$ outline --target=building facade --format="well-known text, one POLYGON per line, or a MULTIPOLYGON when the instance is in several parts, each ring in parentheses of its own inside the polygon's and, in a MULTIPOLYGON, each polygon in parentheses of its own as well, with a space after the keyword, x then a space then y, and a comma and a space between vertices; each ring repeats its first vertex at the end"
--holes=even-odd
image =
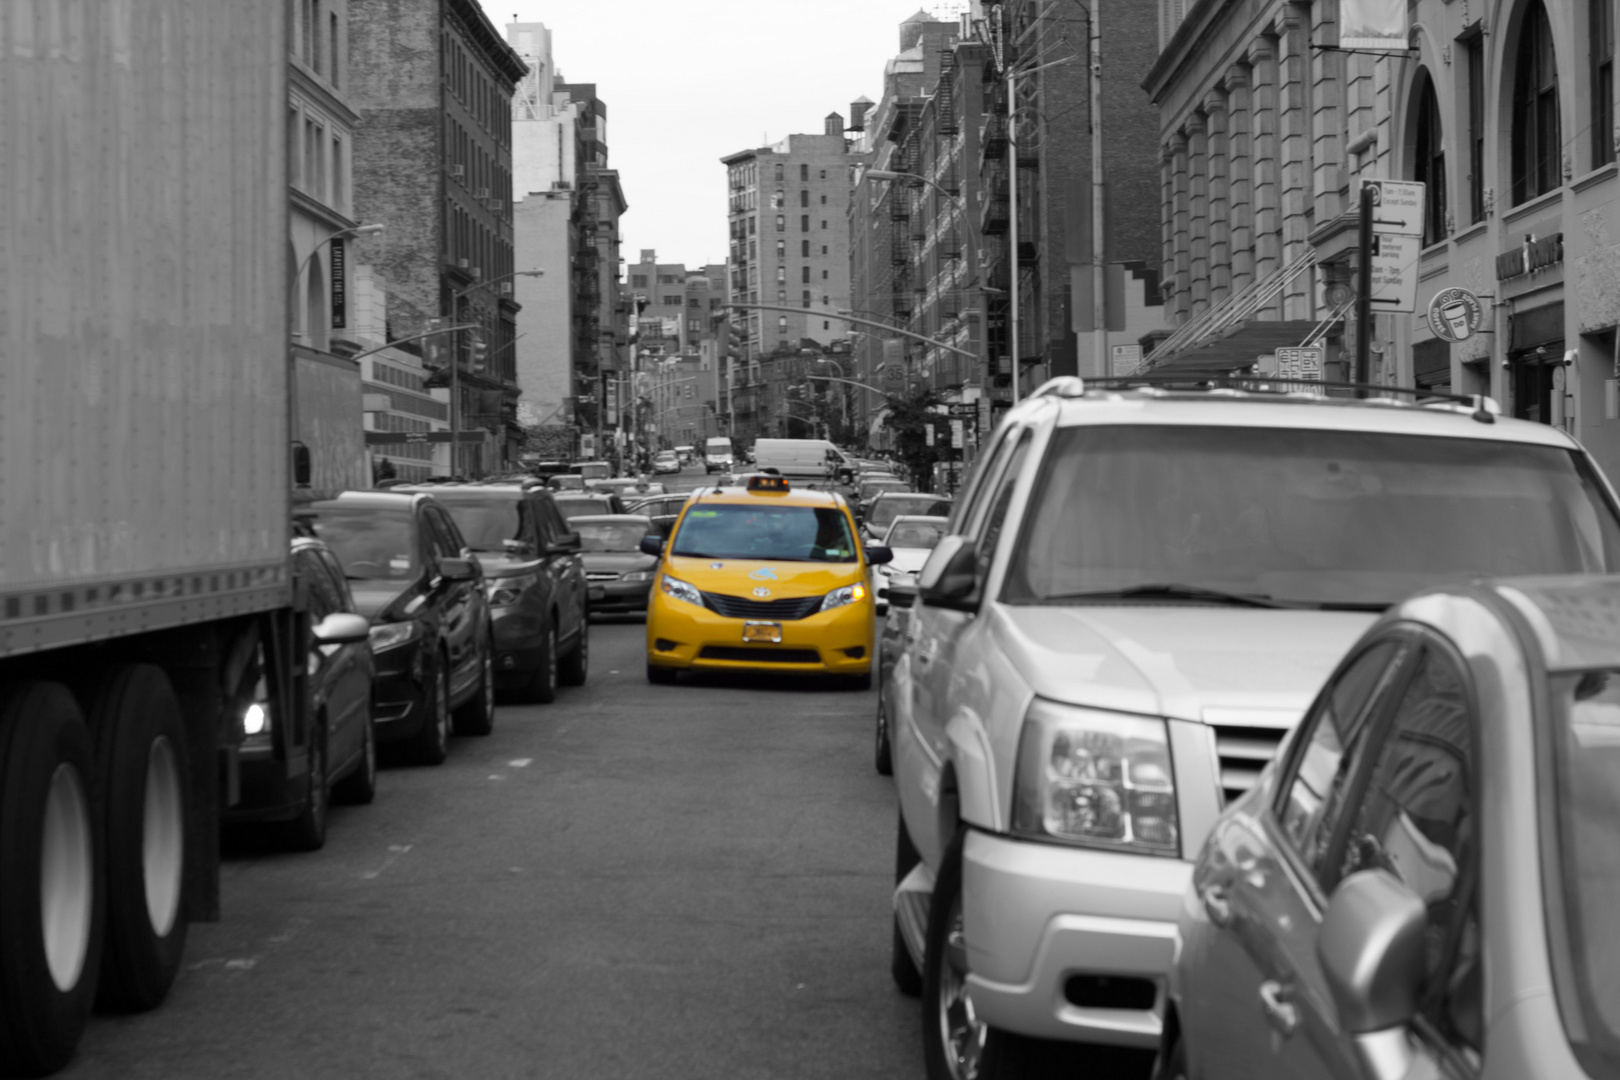
POLYGON ((351 169, 355 127, 359 118, 349 98, 347 50, 348 0, 286 0, 289 28, 287 146, 291 348, 293 373, 293 438, 307 450, 312 474, 306 496, 319 498, 369 484, 362 431, 361 366, 351 358, 360 350, 361 326, 350 305, 349 282, 356 259, 365 251, 370 239, 357 236, 351 169))
POLYGON ((487 20, 476 0, 350 0, 351 96, 363 117, 356 128, 353 168, 356 209, 362 217, 388 227, 367 250, 388 295, 389 341, 439 328, 464 327, 430 339, 423 356, 454 389, 452 425, 459 433, 452 472, 482 476, 515 460, 523 438, 517 419, 515 272, 512 234, 512 96, 527 67, 487 20))
POLYGON ((1161 110, 1163 259, 1172 309, 1181 326, 1221 325, 1224 338, 1195 333, 1157 359, 1159 365, 1241 362, 1326 322, 1329 375, 1349 375, 1347 359, 1362 329, 1351 319, 1361 179, 1415 180, 1425 184, 1423 235, 1415 245, 1416 311, 1375 315, 1368 330, 1375 382, 1491 395, 1515 416, 1559 425, 1582 439, 1609 471, 1620 467, 1615 328, 1620 316, 1620 237, 1612 224, 1620 190, 1616 172, 1614 0, 1495 0, 1470 4, 1415 0, 1408 51, 1386 56, 1337 53, 1336 5, 1279 1, 1239 8, 1202 0, 1190 5, 1145 84, 1161 110), (1445 289, 1468 289, 1482 302, 1480 330, 1453 344, 1436 332, 1425 309, 1445 289))

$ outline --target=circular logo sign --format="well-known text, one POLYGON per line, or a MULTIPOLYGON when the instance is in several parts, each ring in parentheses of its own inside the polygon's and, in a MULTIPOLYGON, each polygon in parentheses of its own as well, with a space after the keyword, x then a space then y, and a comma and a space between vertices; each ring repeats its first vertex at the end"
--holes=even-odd
POLYGON ((1471 337, 1478 329, 1483 319, 1483 308, 1478 298, 1468 290, 1454 287, 1441 290, 1432 299, 1427 312, 1427 320, 1435 335, 1448 342, 1459 342, 1471 337))
POLYGON ((760 598, 765 598, 771 596, 771 590, 765 587, 761 586, 753 589, 752 592, 755 597, 760 598))

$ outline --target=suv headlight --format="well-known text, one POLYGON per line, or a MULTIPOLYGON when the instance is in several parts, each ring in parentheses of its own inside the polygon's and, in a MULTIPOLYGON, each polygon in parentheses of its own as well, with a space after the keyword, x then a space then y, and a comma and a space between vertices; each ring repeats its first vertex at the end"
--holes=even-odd
POLYGON ((701 594, 697 588, 689 583, 672 577, 666 574, 662 576, 660 584, 662 591, 669 596, 699 606, 704 606, 701 594))
POLYGON ((389 623, 371 626, 369 634, 371 647, 374 653, 379 652, 402 645, 412 640, 417 636, 419 624, 413 620, 403 622, 389 623))
POLYGON ((630 571, 622 574, 621 580, 628 583, 637 583, 650 581, 654 575, 654 571, 630 571))
POLYGON ((1175 857, 1179 855, 1177 806, 1166 724, 1162 719, 1129 716, 1073 707, 1036 699, 1026 714, 1020 737, 1014 784, 1012 832, 1019 835, 1086 846, 1175 857))
POLYGON ((540 577, 536 574, 528 573, 491 579, 486 584, 487 599, 490 606, 508 606, 519 602, 524 591, 538 583, 540 577))
POLYGON ((832 591, 826 595, 819 611, 826 611, 858 602, 866 597, 867 590, 864 584, 855 583, 832 591))

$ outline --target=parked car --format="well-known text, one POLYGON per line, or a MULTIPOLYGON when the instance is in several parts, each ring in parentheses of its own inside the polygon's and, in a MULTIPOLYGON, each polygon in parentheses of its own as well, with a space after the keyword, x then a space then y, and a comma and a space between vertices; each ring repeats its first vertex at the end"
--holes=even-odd
POLYGON ((681 465, 683 466, 694 463, 697 458, 697 451, 695 447, 691 445, 682 445, 675 447, 675 452, 681 465))
POLYGON ((568 473, 579 476, 586 482, 611 478, 613 474, 613 467, 608 461, 590 460, 571 463, 568 468, 568 473))
POLYGON ((643 477, 629 477, 609 480, 593 481, 587 485, 589 490, 612 492, 626 499, 632 499, 667 493, 665 486, 660 482, 647 480, 643 477))
MULTIPOLYGON (((1324 687, 1283 753, 1254 789, 1226 809, 1204 842, 1178 923, 1182 944, 1170 975, 1160 1075, 1218 1080, 1281 1077, 1494 1076, 1576 1079, 1615 1075, 1620 1061, 1620 917, 1620 862, 1614 842, 1620 816, 1620 578, 1574 577, 1459 584, 1422 593, 1393 608, 1363 636, 1324 687)), ((1594 520, 1591 541, 1614 544, 1606 523, 1594 520)))
POLYGON ((759 470, 774 469, 784 476, 796 480, 830 480, 853 475, 854 460, 826 439, 793 439, 757 438, 753 445, 752 464, 759 470))
POLYGON ((951 498, 938 495, 904 491, 883 491, 875 495, 865 507, 862 520, 862 533, 873 542, 885 534, 894 520, 903 515, 944 517, 949 515, 952 504, 951 498))
POLYGON ((1072 378, 1053 380, 1011 411, 993 436, 922 573, 909 641, 892 669, 888 699, 900 817, 893 972, 902 989, 921 992, 929 1077, 1030 1075, 1027 1058, 1090 1042, 1156 1049, 1164 1015, 1164 986, 1194 855, 1223 803, 1246 792, 1345 652, 1382 610, 1424 586, 1477 574, 1620 571, 1620 519, 1613 494, 1584 450, 1559 428, 1504 418, 1487 398, 1398 401, 1390 387, 1373 399, 1264 392, 1254 381, 1234 380, 1214 392, 1168 385, 1093 387, 1072 378))
POLYGON ((374 663, 369 643, 369 621, 356 610, 345 575, 331 549, 320 540, 296 535, 292 541, 292 567, 297 591, 307 604, 307 663, 297 685, 303 692, 295 713, 276 698, 261 679, 243 720, 244 739, 239 752, 241 797, 225 814, 228 822, 281 822, 290 847, 315 851, 325 845, 330 798, 354 804, 369 804, 375 796, 377 770, 376 737, 371 708, 374 663))
POLYGON ((555 505, 566 521, 581 516, 597 516, 605 514, 620 514, 626 512, 625 501, 615 492, 590 490, 561 492, 554 494, 555 505))
POLYGON ((887 585, 875 594, 886 618, 877 624, 876 667, 877 691, 874 764, 879 775, 892 776, 892 732, 888 702, 890 676, 897 660, 905 647, 917 594, 915 582, 900 580, 887 585))
POLYGON ((642 538, 654 532, 653 522, 643 514, 626 514, 577 518, 571 523, 581 536, 584 565, 589 583, 589 608, 592 613, 645 612, 648 605, 648 595, 659 559, 640 550, 642 538))
POLYGON ((558 498, 535 482, 433 484, 431 494, 447 509, 483 570, 494 638, 495 686, 527 702, 548 703, 555 699, 558 685, 582 686, 588 677, 589 637, 586 615, 587 586, 579 539, 558 508, 558 498))
POLYGON ((460 734, 488 734, 494 722, 493 636, 482 571, 444 507, 430 494, 396 491, 345 491, 333 499, 310 503, 305 512, 317 536, 331 547, 345 570, 358 612, 370 618, 370 644, 375 660, 373 715, 379 744, 400 744, 415 761, 437 765, 446 759, 452 724, 460 734))
POLYGON ((682 463, 675 450, 661 450, 656 453, 653 459, 653 471, 657 474, 680 474, 682 463))
POLYGON ((891 492, 901 492, 917 495, 926 494, 913 491, 907 483, 898 479, 881 477, 869 477, 857 482, 854 487, 851 502, 857 521, 864 523, 865 512, 878 495, 891 492))
POLYGON ((550 476, 546 481, 547 486, 553 491, 562 492, 575 492, 585 490, 585 478, 577 474, 569 473, 550 476))
POLYGON ((649 518, 652 528, 652 533, 667 537, 686 504, 695 492, 682 492, 653 496, 632 501, 626 509, 626 513, 643 515, 649 518))
POLYGON ((894 518, 881 536, 869 541, 889 548, 893 553, 892 562, 875 567, 869 586, 876 601, 877 615, 885 615, 888 610, 887 590, 897 582, 915 583, 915 576, 924 564, 932 550, 945 535, 948 525, 947 518, 939 516, 908 515, 894 518))

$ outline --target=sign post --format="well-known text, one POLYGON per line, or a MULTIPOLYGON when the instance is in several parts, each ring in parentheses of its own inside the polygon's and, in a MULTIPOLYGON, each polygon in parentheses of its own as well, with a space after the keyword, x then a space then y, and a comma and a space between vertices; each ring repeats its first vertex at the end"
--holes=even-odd
POLYGON ((1358 331, 1356 352, 1355 381, 1366 385, 1370 380, 1373 311, 1414 311, 1416 307, 1416 274, 1424 222, 1425 184, 1416 182, 1364 178, 1360 191, 1360 218, 1358 287, 1356 301, 1358 331))

